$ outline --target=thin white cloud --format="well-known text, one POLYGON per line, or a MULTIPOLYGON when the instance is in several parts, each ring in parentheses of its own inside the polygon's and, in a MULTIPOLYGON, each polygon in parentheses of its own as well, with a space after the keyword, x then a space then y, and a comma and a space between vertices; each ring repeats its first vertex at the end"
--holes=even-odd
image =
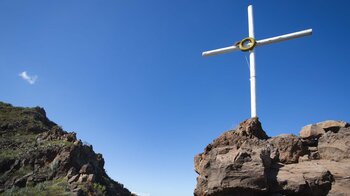
POLYGON ((35 84, 36 81, 38 77, 37 75, 33 75, 33 76, 28 75, 26 71, 24 71, 20 73, 19 76, 30 84, 32 85, 35 84))

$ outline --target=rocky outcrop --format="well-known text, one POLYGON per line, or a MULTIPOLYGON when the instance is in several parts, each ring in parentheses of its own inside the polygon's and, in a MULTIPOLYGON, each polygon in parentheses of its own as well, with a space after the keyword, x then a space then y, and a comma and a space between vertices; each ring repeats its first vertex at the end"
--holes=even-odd
POLYGON ((330 131, 336 133, 342 128, 346 128, 350 126, 350 124, 346 122, 342 121, 331 120, 327 120, 327 121, 320 122, 316 124, 318 126, 325 130, 326 132, 330 131))
POLYGON ((226 193, 230 194, 237 193, 244 189, 248 194, 262 193, 267 192, 268 187, 265 172, 265 166, 269 167, 271 163, 269 156, 270 155, 269 150, 264 144, 264 142, 257 137, 252 135, 253 134, 267 138, 265 133, 262 129, 257 119, 250 119, 240 124, 238 131, 228 131, 215 140, 207 146, 204 153, 200 154, 195 157, 195 171, 201 175, 197 179, 197 187, 195 191, 195 195, 214 195, 226 193))
POLYGON ((349 172, 350 134, 350 129, 347 123, 339 121, 327 121, 304 127, 301 132, 302 138, 291 134, 285 134, 270 138, 266 134, 257 118, 252 118, 241 123, 236 129, 225 132, 206 147, 203 153, 197 155, 194 160, 195 164, 195 170, 199 175, 197 178, 197 185, 194 192, 195 196, 262 195, 310 195, 347 194, 350 190, 350 176, 348 172, 341 172, 339 171, 346 168, 349 172))
POLYGON ((315 163, 309 161, 307 162, 302 162, 298 164, 285 164, 287 165, 276 164, 271 168, 271 172, 272 176, 269 180, 270 192, 275 193, 279 193, 283 195, 316 195, 314 196, 323 195, 327 195, 327 194, 331 188, 333 180, 333 177, 329 170, 315 163))
POLYGON ((304 139, 314 138, 318 138, 322 136, 325 132, 325 130, 321 127, 317 125, 307 125, 306 127, 305 125, 299 133, 300 137, 304 139))
POLYGON ((350 128, 346 128, 342 127, 335 133, 331 131, 327 132, 323 136, 319 138, 318 143, 318 151, 320 155, 320 158, 330 160, 339 161, 345 159, 349 159, 350 157, 350 128))
POLYGON ((38 107, 34 108, 24 108, 16 107, 0 102, 0 132, 1 136, 0 143, 0 194, 11 195, 37 195, 39 192, 44 195, 131 195, 131 193, 121 184, 109 178, 104 169, 104 160, 101 154, 95 153, 92 146, 84 144, 76 138, 76 134, 67 132, 46 117, 44 109, 38 107))
POLYGON ((292 134, 284 134, 279 136, 270 138, 266 143, 272 147, 270 148, 273 153, 273 161, 282 163, 284 164, 297 163, 300 157, 308 153, 307 147, 303 144, 301 139, 296 136, 292 134))

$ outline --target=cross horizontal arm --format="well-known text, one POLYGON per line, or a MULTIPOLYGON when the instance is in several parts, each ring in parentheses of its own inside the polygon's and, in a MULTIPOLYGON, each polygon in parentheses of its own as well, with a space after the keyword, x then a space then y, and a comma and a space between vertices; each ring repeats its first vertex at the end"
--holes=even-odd
POLYGON ((223 54, 235 51, 240 50, 238 46, 232 45, 234 46, 231 46, 223 48, 207 51, 203 52, 202 55, 203 56, 211 56, 219 54, 223 54))
MULTIPOLYGON (((293 33, 283 35, 265 39, 257 41, 256 47, 257 46, 261 46, 279 42, 288 40, 305 36, 311 35, 312 33, 312 29, 308 29, 306 30, 300 31, 293 33)), ((202 55, 203 56, 212 56, 214 55, 227 53, 235 51, 240 50, 238 46, 233 45, 228 47, 212 50, 203 52, 202 55)))
POLYGON ((274 37, 261 40, 257 41, 256 47, 257 46, 261 46, 279 42, 286 41, 292 39, 299 38, 305 36, 311 35, 312 33, 312 29, 308 29, 306 30, 300 31, 293 33, 283 35, 274 37))

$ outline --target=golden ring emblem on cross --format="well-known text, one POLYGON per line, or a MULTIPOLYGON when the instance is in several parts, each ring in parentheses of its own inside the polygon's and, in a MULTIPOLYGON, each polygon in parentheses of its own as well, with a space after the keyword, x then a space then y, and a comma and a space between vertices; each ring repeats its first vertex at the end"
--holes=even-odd
POLYGON ((251 37, 246 37, 248 38, 245 38, 239 42, 238 46, 240 50, 245 52, 246 51, 252 50, 256 45, 256 41, 255 39, 251 37))

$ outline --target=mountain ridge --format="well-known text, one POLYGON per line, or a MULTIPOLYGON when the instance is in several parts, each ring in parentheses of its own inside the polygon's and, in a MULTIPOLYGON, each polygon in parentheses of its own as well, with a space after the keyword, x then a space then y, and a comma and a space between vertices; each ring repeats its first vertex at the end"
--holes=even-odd
POLYGON ((104 160, 102 154, 95 153, 92 146, 84 143, 76 137, 76 133, 70 133, 65 131, 55 123, 47 118, 45 110, 40 107, 28 108, 30 107, 15 107, 8 103, 0 102, 0 133, 1 137, 0 142, 0 195, 89 195, 116 195, 125 196, 133 194, 121 184, 115 181, 108 176, 104 168, 104 160))

